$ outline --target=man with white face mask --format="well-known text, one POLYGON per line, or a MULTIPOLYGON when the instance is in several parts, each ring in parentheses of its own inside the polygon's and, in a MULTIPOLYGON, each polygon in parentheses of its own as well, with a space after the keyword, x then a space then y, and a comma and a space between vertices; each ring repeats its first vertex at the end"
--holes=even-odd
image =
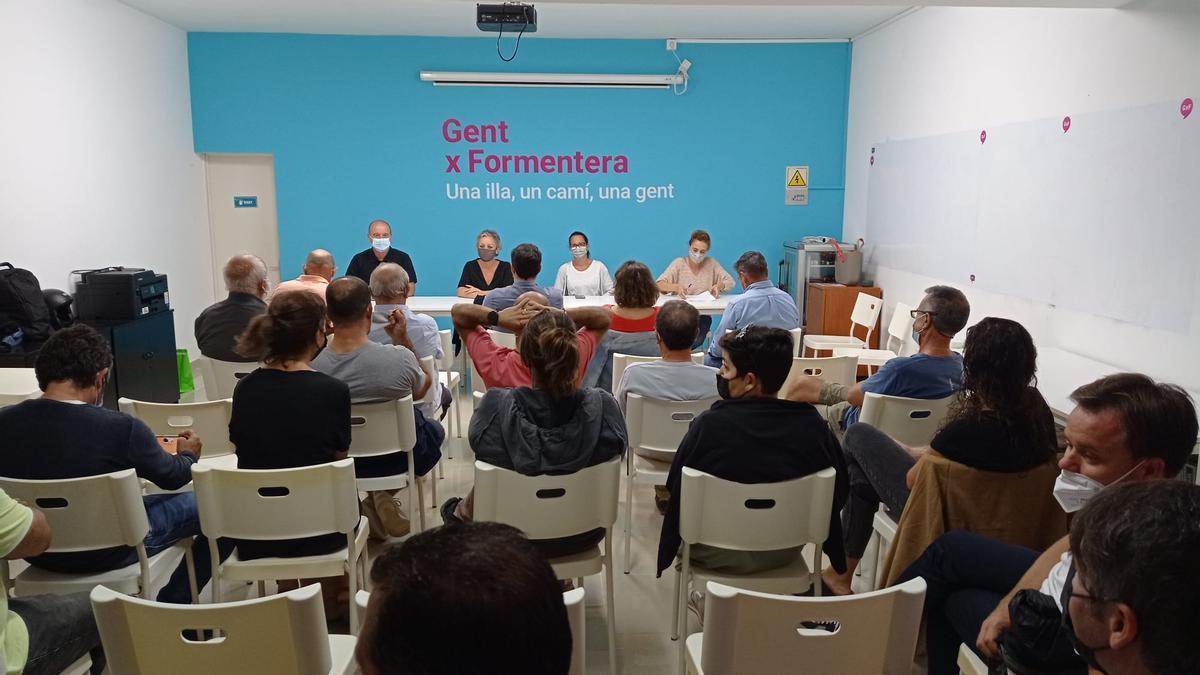
MULTIPOLYGON (((1174 385, 1156 383, 1144 375, 1122 372, 1077 388, 1071 397, 1077 406, 1068 417, 1066 429, 1067 448, 1059 464, 1062 473, 1055 487, 1055 496, 1066 511, 1075 512, 1101 491, 1113 485, 1170 478, 1180 473, 1198 437, 1195 404, 1184 390, 1174 385)), ((959 530, 939 537, 898 579, 898 584, 921 575, 928 584, 925 609, 928 623, 929 674, 957 673, 956 654, 960 643, 965 643, 987 658, 998 659, 1001 635, 1014 628, 1009 603, 1022 590, 1037 590, 1062 610, 1061 598, 1072 563, 1067 536, 1041 553, 959 530)))
POLYGON ((372 247, 356 254, 352 259, 346 271, 346 276, 356 277, 369 284, 371 273, 381 264, 386 262, 400 265, 409 276, 409 296, 415 295, 417 276, 411 258, 407 253, 392 246, 392 229, 389 223, 383 220, 374 220, 368 226, 368 239, 372 247))

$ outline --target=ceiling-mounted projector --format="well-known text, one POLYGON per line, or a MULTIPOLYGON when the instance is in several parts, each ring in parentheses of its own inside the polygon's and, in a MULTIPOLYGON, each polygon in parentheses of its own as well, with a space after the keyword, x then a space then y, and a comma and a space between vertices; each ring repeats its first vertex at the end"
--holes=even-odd
POLYGON ((501 4, 477 4, 477 26, 479 30, 487 32, 537 32, 537 14, 533 4, 513 2, 501 4))

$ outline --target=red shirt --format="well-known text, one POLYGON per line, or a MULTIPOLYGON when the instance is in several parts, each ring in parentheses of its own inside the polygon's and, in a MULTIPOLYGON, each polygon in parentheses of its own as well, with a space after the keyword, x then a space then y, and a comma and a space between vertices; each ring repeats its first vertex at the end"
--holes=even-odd
MULTIPOLYGON (((466 346, 476 369, 484 381, 485 388, 502 387, 532 387, 531 373, 515 350, 496 344, 484 328, 477 326, 475 330, 465 335, 466 346)), ((579 363, 576 383, 580 383, 597 346, 596 336, 585 328, 577 332, 579 348, 579 363)))
POLYGON ((657 315, 660 308, 656 306, 650 315, 641 319, 630 319, 624 318, 614 313, 611 314, 611 322, 610 329, 615 331, 624 332, 654 332, 656 329, 655 324, 657 315))

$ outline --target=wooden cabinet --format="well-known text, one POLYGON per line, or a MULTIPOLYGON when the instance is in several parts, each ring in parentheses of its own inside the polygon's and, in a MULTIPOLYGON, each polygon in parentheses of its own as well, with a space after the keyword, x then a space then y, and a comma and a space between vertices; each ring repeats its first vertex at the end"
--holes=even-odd
MULTIPOLYGON (((805 334, 814 335, 847 335, 850 327, 850 318, 859 293, 863 293, 882 299, 883 295, 882 289, 878 287, 847 286, 834 283, 809 283, 806 309, 805 334)), ((880 324, 878 318, 869 342, 870 348, 878 348, 879 344, 880 324)), ((862 339, 862 328, 855 335, 862 339)), ((827 352, 820 356, 829 356, 827 352)))

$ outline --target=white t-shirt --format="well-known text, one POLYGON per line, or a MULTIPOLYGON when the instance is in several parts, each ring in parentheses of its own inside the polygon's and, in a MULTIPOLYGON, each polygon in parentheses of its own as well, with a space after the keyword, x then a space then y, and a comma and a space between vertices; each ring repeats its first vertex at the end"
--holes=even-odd
POLYGON ((555 285, 564 295, 575 295, 594 296, 607 295, 611 293, 613 288, 613 282, 608 270, 602 262, 593 259, 588 268, 582 271, 577 270, 571 262, 564 263, 558 270, 555 285))
POLYGON ((1040 593, 1050 596, 1058 607, 1062 611, 1061 599, 1063 590, 1065 586, 1068 573, 1072 564, 1071 552, 1067 551, 1063 553, 1059 561, 1051 570, 1048 576, 1043 582, 1039 589, 1040 593))

